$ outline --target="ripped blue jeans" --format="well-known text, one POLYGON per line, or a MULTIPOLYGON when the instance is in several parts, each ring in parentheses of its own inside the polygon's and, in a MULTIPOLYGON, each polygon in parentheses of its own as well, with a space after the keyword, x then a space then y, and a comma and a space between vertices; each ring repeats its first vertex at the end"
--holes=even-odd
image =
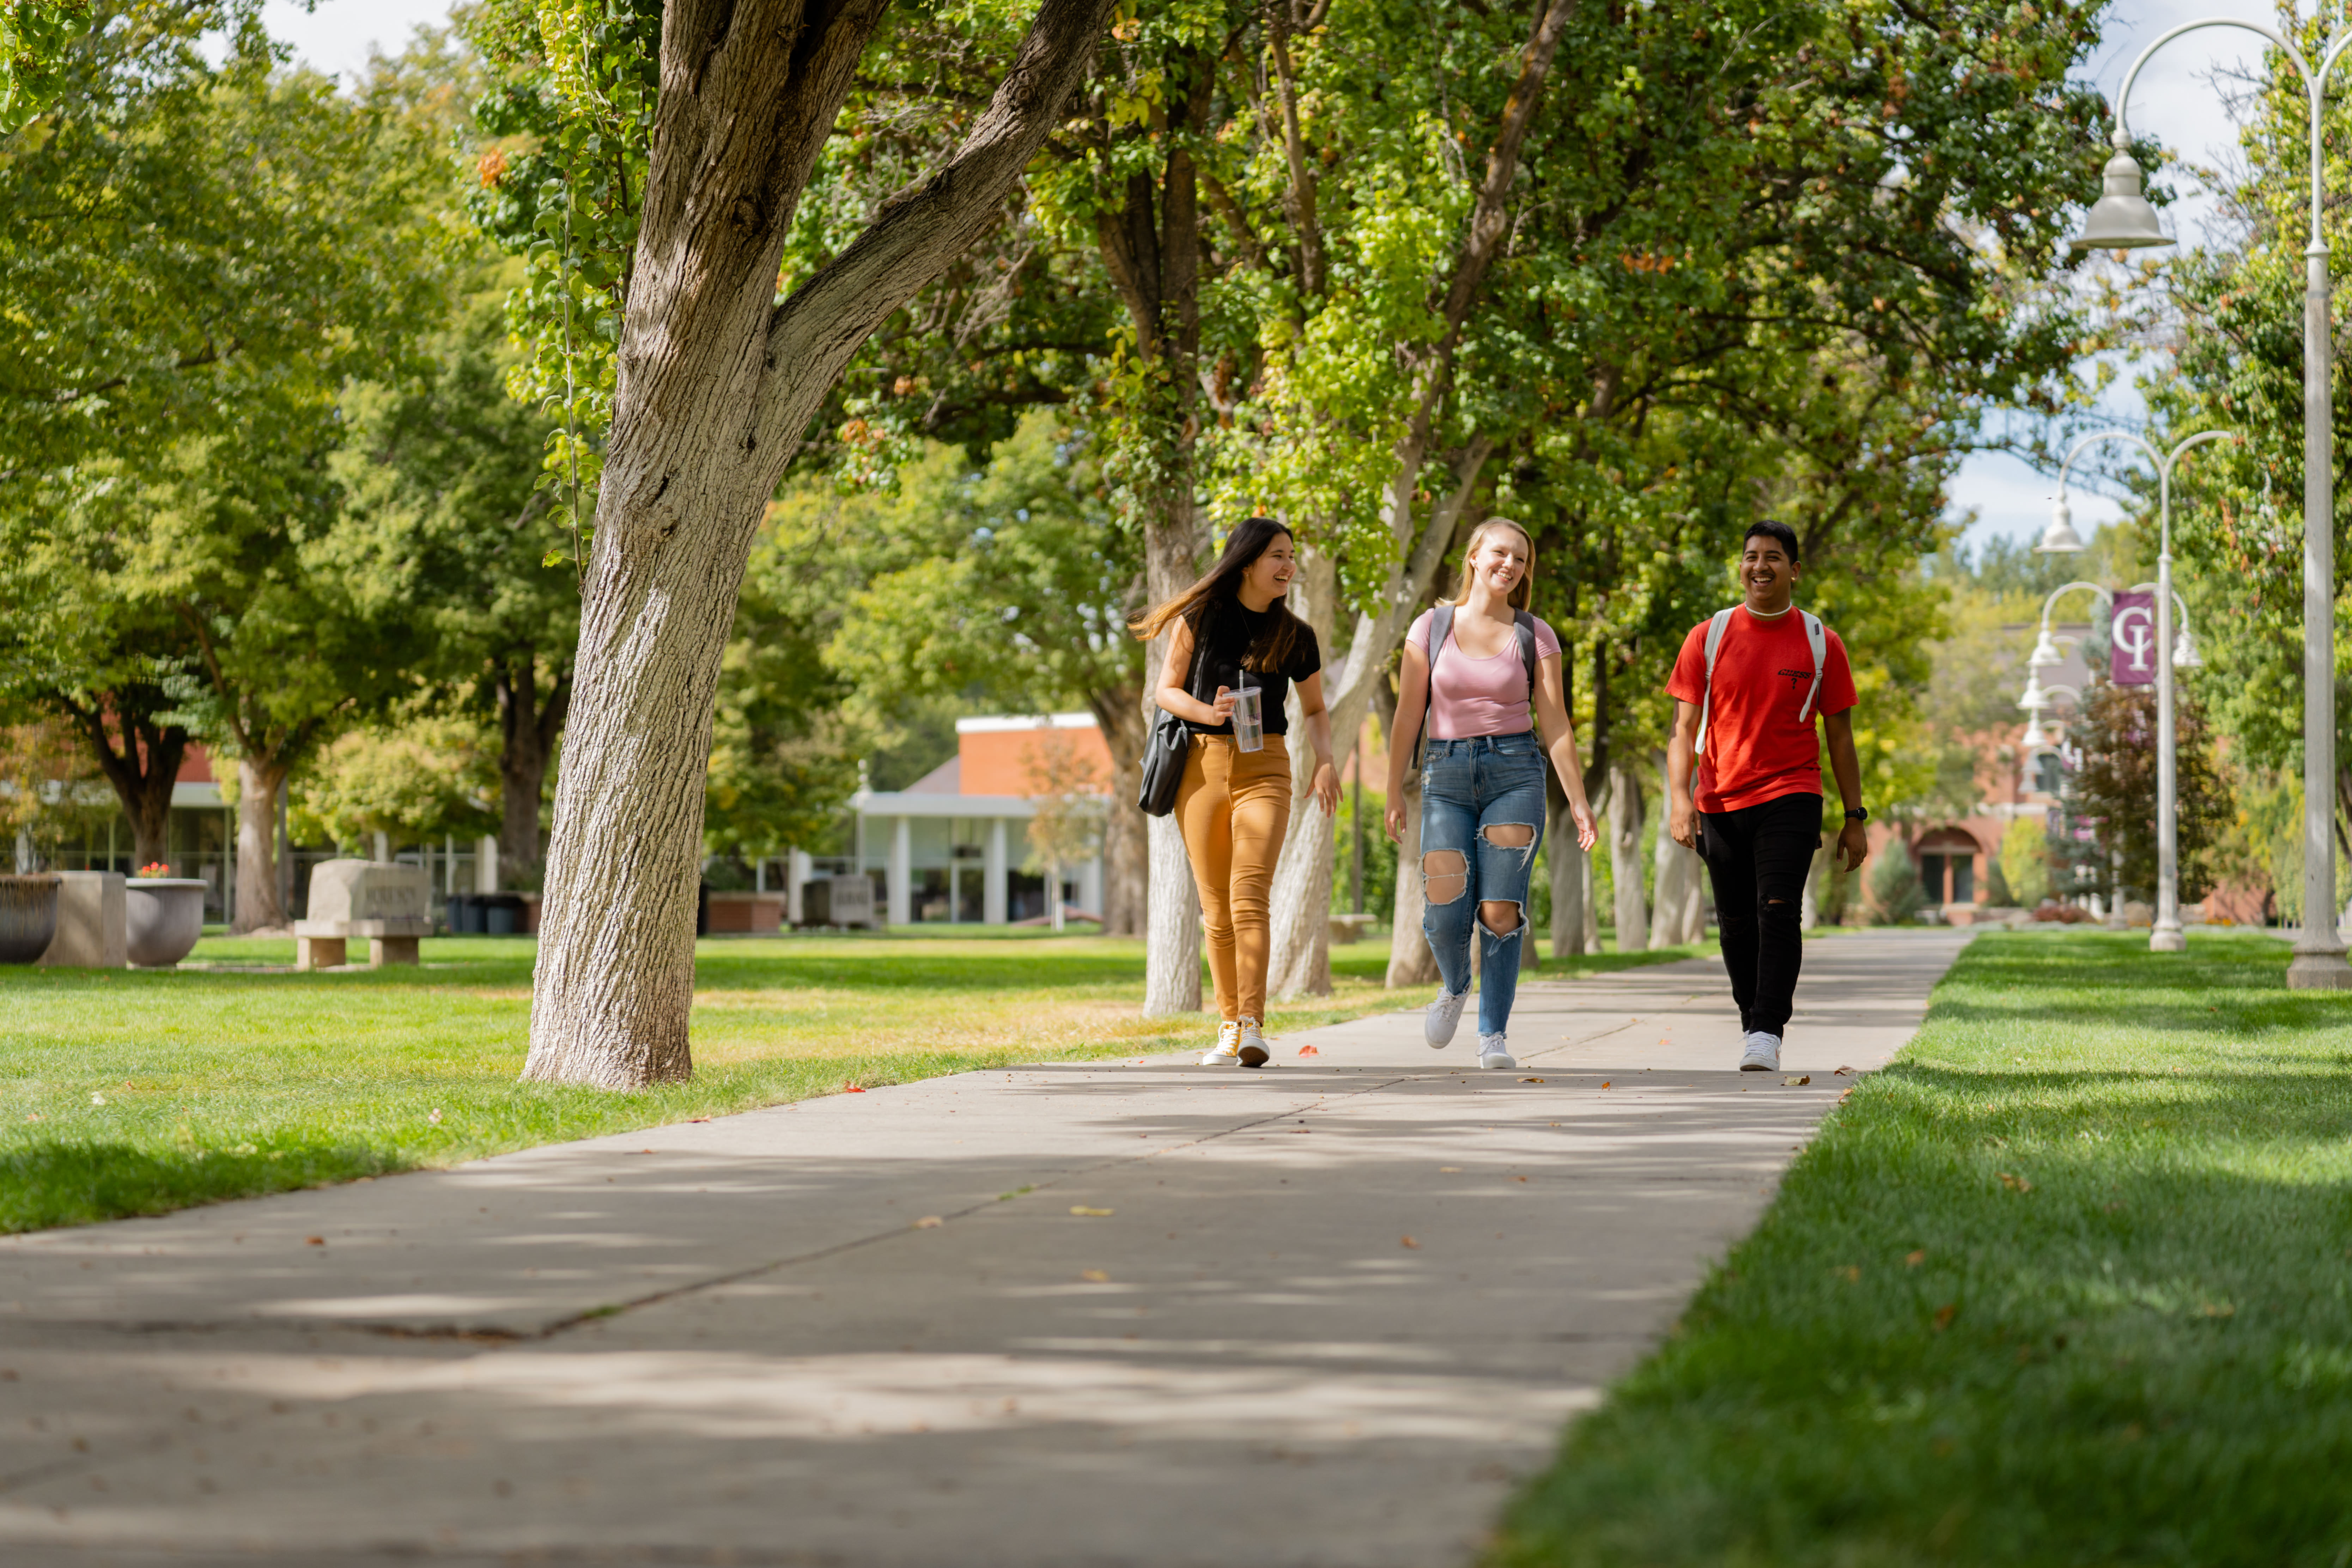
POLYGON ((1479 1029, 1482 1034, 1504 1034, 1516 994, 1532 866, 1542 839, 1545 818, 1545 763, 1534 731, 1426 742, 1423 758, 1421 853, 1426 900, 1423 925, 1449 994, 1463 994, 1471 984, 1470 943, 1475 930, 1480 943, 1479 1029), (1508 905, 1481 920, 1481 905, 1508 905), (1500 936, 1493 927, 1503 920, 1510 922, 1500 936))

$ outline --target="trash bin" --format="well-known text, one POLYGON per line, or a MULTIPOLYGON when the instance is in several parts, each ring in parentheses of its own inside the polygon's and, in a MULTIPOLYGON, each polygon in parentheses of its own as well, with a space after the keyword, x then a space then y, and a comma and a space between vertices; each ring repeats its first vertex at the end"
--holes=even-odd
POLYGON ((480 910, 484 935, 507 936, 521 933, 523 925, 523 901, 520 897, 508 894, 477 895, 474 901, 480 910))
POLYGON ((450 894, 446 900, 446 922, 450 935, 481 934, 483 928, 481 914, 474 894, 450 894))

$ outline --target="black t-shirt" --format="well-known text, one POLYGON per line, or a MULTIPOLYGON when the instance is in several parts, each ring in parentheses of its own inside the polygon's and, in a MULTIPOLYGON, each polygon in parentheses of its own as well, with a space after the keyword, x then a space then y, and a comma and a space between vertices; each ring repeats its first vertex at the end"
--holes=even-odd
MULTIPOLYGON (((1290 682, 1306 679, 1321 668, 1319 647, 1313 631, 1301 624, 1289 662, 1280 670, 1243 670, 1242 662, 1259 636, 1269 629, 1280 606, 1271 605, 1265 612, 1252 613, 1235 599, 1214 604, 1208 609, 1204 658, 1197 627, 1194 655, 1199 672, 1190 689, 1202 701, 1212 702, 1220 685, 1237 689, 1247 684, 1261 688, 1265 733, 1286 734, 1287 720, 1286 706, 1290 682)), ((1186 721, 1192 733, 1232 734, 1231 721, 1213 726, 1186 721)))

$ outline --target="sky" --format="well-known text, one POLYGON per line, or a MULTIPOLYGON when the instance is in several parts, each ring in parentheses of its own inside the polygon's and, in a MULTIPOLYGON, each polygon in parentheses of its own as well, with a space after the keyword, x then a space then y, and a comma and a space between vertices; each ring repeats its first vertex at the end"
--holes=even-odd
MULTIPOLYGON (((2146 68, 2133 90, 2133 120, 2137 129, 2158 129, 2168 145, 2197 164, 2225 163, 2236 148, 2236 133, 2213 79, 2218 71, 2250 68, 2260 62, 2261 39, 2235 29, 2207 29, 2169 43, 2146 68)), ((447 0, 323 0, 310 12, 287 0, 269 0, 265 15, 271 33, 291 45, 298 58, 322 71, 348 76, 363 69, 371 47, 394 53, 419 26, 446 23, 447 0)), ((1954 521, 1966 521, 1969 543, 1995 536, 2036 538, 2050 516, 2055 480, 2013 457, 1984 453, 1964 462, 1948 489, 1954 521)), ((2200 17, 2224 16, 2267 22, 2276 15, 2269 0, 2118 0, 2107 13, 2104 41, 2080 73, 2113 98, 2132 61, 2147 45, 2174 26, 2200 17)), ((2114 502, 2078 485, 2069 489, 2075 526, 2086 531, 2119 515, 2114 502)), ((2167 214, 2174 232, 2191 243, 2200 232, 2210 204, 2191 193, 2167 214)), ((2119 426, 2138 429, 2145 411, 2126 383, 2110 392, 2105 408, 2119 426)), ((2085 196, 2095 195, 2095 177, 2085 172, 2085 196)), ((2312 0, 2299 0, 2306 15, 2312 0)))

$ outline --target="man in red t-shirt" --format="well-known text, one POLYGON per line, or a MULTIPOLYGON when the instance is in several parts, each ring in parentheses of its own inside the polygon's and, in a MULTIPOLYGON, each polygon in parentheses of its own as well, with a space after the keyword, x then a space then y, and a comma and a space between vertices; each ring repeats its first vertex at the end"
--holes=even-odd
POLYGON ((1847 871, 1858 869, 1869 851, 1850 713, 1857 700, 1843 643, 1824 626, 1818 663, 1804 616, 1791 605, 1800 567, 1797 536, 1786 524, 1767 520, 1748 528, 1740 558, 1744 604, 1727 613, 1710 678, 1706 646, 1713 616, 1686 637, 1666 689, 1676 700, 1675 730, 1668 749, 1671 837, 1697 850, 1708 868, 1716 895, 1720 946, 1741 1016, 1744 1070, 1776 1071, 1801 962, 1801 900, 1822 831, 1823 801, 1814 717, 1821 716, 1831 763, 1846 811, 1836 853, 1847 871))

